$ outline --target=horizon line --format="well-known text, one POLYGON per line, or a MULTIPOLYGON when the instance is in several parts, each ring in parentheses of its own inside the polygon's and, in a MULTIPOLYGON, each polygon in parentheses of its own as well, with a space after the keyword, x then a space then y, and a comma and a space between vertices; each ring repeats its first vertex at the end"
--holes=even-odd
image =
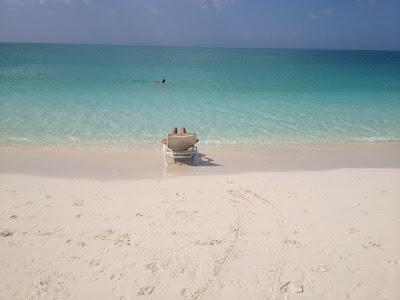
POLYGON ((59 45, 80 45, 115 46, 145 47, 173 48, 193 48, 216 49, 251 49, 290 50, 322 50, 324 51, 328 50, 335 51, 365 51, 388 52, 400 52, 400 49, 371 49, 349 48, 314 48, 292 47, 291 48, 285 47, 246 47, 212 46, 185 46, 179 45, 175 46, 167 45, 136 44, 124 43, 107 43, 85 42, 47 42, 25 41, 18 42, 14 41, 0 41, 0 44, 36 44, 59 45))

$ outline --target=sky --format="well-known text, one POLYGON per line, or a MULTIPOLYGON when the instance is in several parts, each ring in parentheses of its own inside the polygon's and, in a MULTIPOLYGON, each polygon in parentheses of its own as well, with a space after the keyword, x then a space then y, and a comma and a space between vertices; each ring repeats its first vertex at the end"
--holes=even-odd
POLYGON ((35 42, 121 44, 167 46, 212 47, 314 48, 325 49, 351 49, 400 50, 400 0, 0 0, 0 42, 35 42))

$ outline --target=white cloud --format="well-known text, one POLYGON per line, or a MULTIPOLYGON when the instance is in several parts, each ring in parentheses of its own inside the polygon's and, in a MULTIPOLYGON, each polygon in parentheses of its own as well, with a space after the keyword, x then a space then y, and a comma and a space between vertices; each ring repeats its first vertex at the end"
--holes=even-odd
POLYGON ((318 19, 317 18, 317 14, 313 12, 312 12, 308 14, 308 18, 312 20, 318 19))
POLYGON ((330 15, 329 16, 334 14, 335 10, 332 8, 330 7, 326 9, 325 8, 324 12, 326 15, 330 15))
POLYGON ((234 5, 237 3, 237 0, 200 0, 200 4, 201 8, 213 8, 220 9, 225 6, 229 6, 234 5))
POLYGON ((146 9, 150 15, 156 16, 156 17, 161 15, 161 11, 156 7, 152 6, 148 6, 147 8, 146 6, 146 9))
POLYGON ((372 6, 376 6, 375 5, 377 2, 377 0, 356 0, 356 2, 360 3, 364 3, 368 4, 372 6))
POLYGON ((290 32, 290 35, 295 38, 298 39, 296 38, 301 38, 303 36, 304 32, 304 31, 303 27, 300 26, 298 27, 294 30, 290 32))
POLYGON ((312 11, 307 15, 308 19, 313 20, 320 19, 318 18, 323 18, 324 16, 328 16, 328 17, 333 15, 335 11, 333 8, 328 8, 323 10, 317 11, 312 11))
POLYGON ((87 5, 91 4, 95 0, 0 0, 0 2, 4 3, 7 5, 14 6, 33 5, 45 5, 49 3, 63 3, 67 5, 69 5, 73 3, 82 3, 87 5))

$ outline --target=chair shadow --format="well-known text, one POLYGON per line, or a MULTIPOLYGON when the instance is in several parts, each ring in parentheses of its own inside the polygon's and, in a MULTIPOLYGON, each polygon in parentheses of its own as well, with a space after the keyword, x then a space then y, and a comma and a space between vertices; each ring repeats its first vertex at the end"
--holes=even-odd
POLYGON ((187 165, 194 166, 222 166, 214 161, 213 159, 202 153, 197 153, 197 163, 193 163, 192 160, 193 159, 176 159, 177 162, 187 165))

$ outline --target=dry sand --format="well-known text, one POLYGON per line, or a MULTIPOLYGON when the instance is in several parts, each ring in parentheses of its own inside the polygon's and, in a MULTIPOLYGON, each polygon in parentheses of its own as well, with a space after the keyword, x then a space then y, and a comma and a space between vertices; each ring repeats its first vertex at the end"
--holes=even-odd
POLYGON ((351 168, 331 170, 270 172, 189 176, 111 181, 77 178, 55 178, 16 174, 0 174, 0 299, 268 299, 400 299, 400 168, 351 168))

